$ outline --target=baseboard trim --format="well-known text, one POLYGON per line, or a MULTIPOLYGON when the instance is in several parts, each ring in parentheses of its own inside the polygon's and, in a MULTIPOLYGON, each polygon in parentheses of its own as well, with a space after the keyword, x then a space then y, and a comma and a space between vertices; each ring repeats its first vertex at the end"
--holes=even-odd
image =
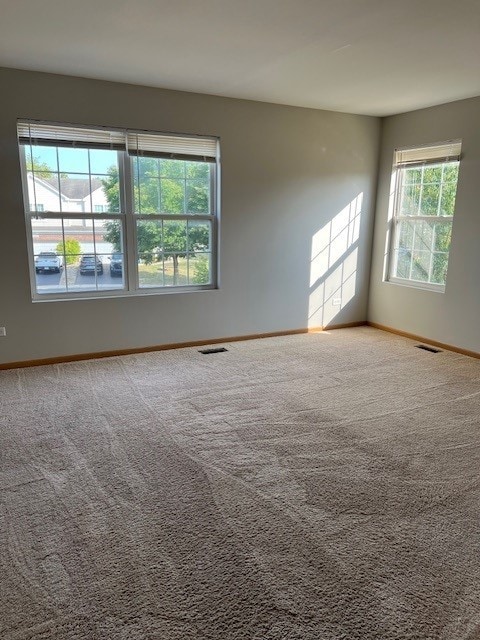
POLYGON ((333 330, 358 327, 367 325, 367 321, 357 321, 355 322, 343 323, 328 325, 324 327, 320 327, 316 329, 311 327, 308 331, 310 333, 315 333, 321 331, 323 332, 333 330))
POLYGON ((176 349, 230 342, 242 341, 309 333, 315 333, 324 331, 366 325, 365 321, 327 326, 296 329, 218 338, 213 338, 206 340, 191 341, 175 343, 169 343, 157 345, 125 349, 76 354, 54 357, 6 363, 0 363, 0 370, 50 365, 71 362, 144 353, 159 351, 176 349))
POLYGON ((474 358, 480 359, 480 353, 468 350, 451 345, 413 334, 374 322, 368 321, 365 323, 371 327, 394 334, 427 344, 474 358))

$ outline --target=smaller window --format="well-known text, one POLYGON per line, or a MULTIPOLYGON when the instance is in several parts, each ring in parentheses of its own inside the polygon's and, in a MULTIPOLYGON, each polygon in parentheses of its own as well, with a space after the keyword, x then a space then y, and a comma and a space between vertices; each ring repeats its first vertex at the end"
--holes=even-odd
POLYGON ((452 228, 458 177, 461 142, 456 141, 420 147, 395 150, 394 165, 394 190, 391 245, 389 265, 389 280, 419 287, 443 291, 445 287, 452 232, 452 228))

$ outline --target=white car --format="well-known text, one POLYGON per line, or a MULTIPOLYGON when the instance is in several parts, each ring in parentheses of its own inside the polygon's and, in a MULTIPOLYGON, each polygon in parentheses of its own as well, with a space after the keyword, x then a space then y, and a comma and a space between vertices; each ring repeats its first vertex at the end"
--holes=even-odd
POLYGON ((60 273, 63 267, 63 257, 58 255, 54 252, 41 252, 35 259, 35 270, 37 274, 50 272, 53 273, 60 273))

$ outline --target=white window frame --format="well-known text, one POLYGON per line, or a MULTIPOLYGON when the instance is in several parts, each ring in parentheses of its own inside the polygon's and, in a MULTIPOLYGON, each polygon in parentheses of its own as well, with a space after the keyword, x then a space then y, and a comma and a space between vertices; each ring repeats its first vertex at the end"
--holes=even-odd
MULTIPOLYGON (((30 210, 28 190, 25 144, 19 144, 19 148, 27 239, 27 250, 29 265, 32 301, 37 302, 100 298, 106 298, 173 294, 218 289, 219 258, 220 184, 220 161, 219 138, 215 136, 195 136, 190 134, 167 133, 136 130, 121 130, 112 128, 23 120, 19 120, 19 126, 31 123, 53 127, 61 127, 63 132, 69 129, 76 131, 85 129, 91 132, 98 131, 121 133, 125 135, 125 150, 117 150, 119 173, 120 213, 72 212, 55 212, 30 210), (33 219, 84 220, 117 220, 121 223, 123 260, 123 288, 42 293, 37 292, 32 222, 33 219), (162 137, 166 139, 191 142, 206 140, 215 144, 215 161, 210 163, 210 214, 173 214, 169 213, 143 214, 135 212, 133 192, 132 157, 129 153, 127 140, 143 137, 149 138, 162 137), (137 222, 142 220, 157 221, 161 220, 195 222, 207 221, 211 223, 210 252, 210 283, 206 284, 171 285, 141 287, 139 280, 137 238, 137 222)), ((188 160, 188 151, 181 159, 188 160)), ((95 285, 98 276, 95 272, 95 285)), ((196 159, 192 154, 192 160, 196 159)))
MULTIPOLYGON (((424 168, 433 165, 444 165, 454 162, 460 162, 461 140, 446 141, 447 142, 395 149, 392 171, 393 175, 393 196, 389 218, 388 235, 389 233, 388 245, 387 268, 384 281, 414 288, 428 290, 441 293, 445 291, 446 283, 432 283, 393 275, 396 271, 398 252, 396 248, 399 224, 403 221, 436 223, 451 223, 453 233, 453 223, 456 201, 455 197, 454 212, 451 216, 433 215, 426 216, 418 215, 405 215, 400 213, 403 187, 404 169, 409 168, 422 168, 422 186, 424 168)), ((434 252, 432 247, 431 252, 431 261, 434 252)), ((447 255, 449 260, 450 248, 447 255)), ((439 198, 439 207, 442 202, 439 198)), ((434 235, 432 233, 432 243, 434 235)))

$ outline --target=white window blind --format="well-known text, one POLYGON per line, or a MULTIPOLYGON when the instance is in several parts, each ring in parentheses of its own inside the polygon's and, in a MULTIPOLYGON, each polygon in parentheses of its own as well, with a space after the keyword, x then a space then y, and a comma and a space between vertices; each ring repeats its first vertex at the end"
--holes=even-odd
POLYGON ((129 155, 137 156, 160 157, 174 159, 209 162, 216 163, 217 155, 217 138, 194 136, 184 136, 169 134, 139 132, 130 130, 125 131, 51 124, 33 121, 19 121, 18 127, 19 144, 49 146, 64 146, 80 148, 128 150, 129 155))
POLYGON ((444 143, 412 148, 396 149, 395 153, 394 166, 399 167, 429 164, 443 162, 451 162, 460 160, 461 148, 461 140, 449 141, 444 143))
POLYGON ((129 155, 167 158, 174 159, 209 162, 216 163, 217 153, 217 139, 215 138, 177 136, 164 134, 154 134, 139 132, 127 131, 127 147, 129 155))
POLYGON ((69 126, 65 126, 28 121, 18 122, 18 134, 20 144, 48 146, 64 146, 80 148, 125 150, 126 146, 125 139, 125 132, 98 128, 92 128, 69 126))

